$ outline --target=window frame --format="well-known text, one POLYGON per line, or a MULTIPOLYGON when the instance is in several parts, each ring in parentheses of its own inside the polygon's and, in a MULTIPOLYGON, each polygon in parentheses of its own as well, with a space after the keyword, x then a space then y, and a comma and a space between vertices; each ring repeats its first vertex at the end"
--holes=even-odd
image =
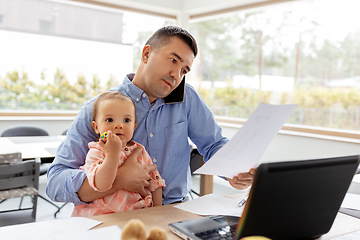
MULTIPOLYGON (((360 131, 355 131, 336 129, 316 127, 302 125, 288 124, 286 123, 280 130, 282 134, 283 134, 321 139, 323 139, 343 142, 356 143, 360 143, 360 131)), ((75 118, 79 111, 17 111, 0 111, 0 122, 5 119, 7 120, 12 119, 19 119, 26 120, 30 118, 34 118, 38 120, 42 120, 50 118, 63 119, 75 118)), ((235 118, 219 116, 215 116, 216 121, 218 122, 220 126, 232 126, 238 128, 240 128, 248 119, 235 118)))

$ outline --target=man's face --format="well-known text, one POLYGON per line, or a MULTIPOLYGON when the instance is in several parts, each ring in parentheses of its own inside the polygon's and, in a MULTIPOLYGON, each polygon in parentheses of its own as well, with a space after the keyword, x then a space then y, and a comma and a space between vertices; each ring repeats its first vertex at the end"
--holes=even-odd
POLYGON ((148 95, 150 102, 154 101, 158 98, 162 98, 168 96, 181 82, 184 76, 190 71, 194 58, 193 52, 187 44, 177 37, 173 37, 170 42, 170 43, 156 50, 149 46, 144 50, 143 59, 142 59, 145 65, 143 75, 142 83, 141 87, 148 95))

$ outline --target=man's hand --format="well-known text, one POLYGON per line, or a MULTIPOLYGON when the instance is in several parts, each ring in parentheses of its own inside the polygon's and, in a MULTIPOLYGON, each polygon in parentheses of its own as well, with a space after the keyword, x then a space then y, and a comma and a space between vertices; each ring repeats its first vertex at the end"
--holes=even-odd
POLYGON ((138 157, 144 149, 141 147, 137 147, 129 157, 124 163, 123 165, 118 168, 117 176, 113 186, 117 189, 124 189, 128 191, 136 192, 142 195, 143 197, 147 195, 144 188, 150 187, 150 183, 147 181, 151 179, 151 173, 157 169, 157 165, 153 164, 148 166, 138 163, 137 160, 138 157))
POLYGON ((123 165, 118 168, 117 175, 114 183, 112 188, 105 192, 99 192, 94 190, 89 184, 86 177, 81 187, 77 193, 80 199, 84 202, 90 202, 102 197, 108 196, 120 189, 124 189, 130 191, 137 192, 144 196, 146 195, 144 188, 148 187, 151 184, 147 181, 150 180, 151 173, 157 169, 157 167, 155 164, 148 166, 144 166, 137 162, 137 159, 143 150, 143 147, 137 147, 133 152, 128 158, 123 165))
POLYGON ((241 173, 231 179, 227 179, 232 187, 239 190, 243 190, 249 187, 253 182, 256 170, 256 168, 252 168, 249 172, 245 173, 241 173))

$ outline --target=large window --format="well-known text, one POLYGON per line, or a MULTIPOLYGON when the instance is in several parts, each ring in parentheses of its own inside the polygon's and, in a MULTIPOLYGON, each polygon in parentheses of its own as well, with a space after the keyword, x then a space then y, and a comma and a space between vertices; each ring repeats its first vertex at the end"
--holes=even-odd
POLYGON ((359 1, 345 0, 310 0, 308 1, 297 1, 229 14, 210 19, 193 21, 190 25, 190 30, 195 36, 198 41, 200 52, 194 64, 196 69, 189 78, 204 99, 216 115, 247 119, 260 102, 279 104, 299 103, 298 107, 288 123, 352 130, 360 130, 360 29, 357 23, 360 22, 360 16, 358 12, 360 5, 359 1))
POLYGON ((125 75, 134 71, 140 55, 133 55, 138 53, 140 44, 149 34, 165 24, 170 23, 174 24, 174 20, 170 20, 162 17, 152 16, 116 9, 78 3, 71 1, 20 0, 0 0, 0 110, 79 110, 87 100, 105 90, 122 82, 125 75))

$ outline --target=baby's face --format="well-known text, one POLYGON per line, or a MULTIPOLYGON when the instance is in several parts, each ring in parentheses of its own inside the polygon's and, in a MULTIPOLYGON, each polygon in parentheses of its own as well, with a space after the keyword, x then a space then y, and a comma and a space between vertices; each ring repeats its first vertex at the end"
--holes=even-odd
POLYGON ((101 102, 98 107, 98 112, 94 126, 95 133, 101 134, 110 130, 114 134, 116 134, 121 140, 124 147, 132 138, 134 130, 136 127, 135 119, 136 120, 135 114, 135 110, 134 105, 130 101, 118 99, 108 99, 101 102))

